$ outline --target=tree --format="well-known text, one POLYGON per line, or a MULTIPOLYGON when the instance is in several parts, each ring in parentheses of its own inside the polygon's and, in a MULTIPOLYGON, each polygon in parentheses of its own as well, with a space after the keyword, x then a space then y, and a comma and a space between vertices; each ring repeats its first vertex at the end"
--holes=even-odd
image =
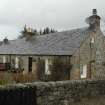
POLYGON ((22 34, 18 37, 21 39, 25 37, 27 37, 27 35, 32 35, 30 36, 38 35, 39 34, 37 30, 35 28, 33 31, 33 29, 29 27, 27 29, 26 25, 25 25, 23 30, 20 32, 22 34))
POLYGON ((42 35, 43 33, 41 29, 40 30, 39 34, 42 35))
POLYGON ((25 25, 23 30, 20 32, 22 34, 18 37, 20 38, 24 38, 26 36, 27 32, 26 25, 25 25))
POLYGON ((58 32, 56 30, 48 27, 44 28, 43 30, 41 29, 38 31, 37 29, 33 29, 29 27, 27 28, 26 24, 21 32, 20 31, 21 35, 17 38, 23 39, 22 38, 27 37, 27 35, 30 36, 28 35, 33 36, 38 35, 42 35, 58 32))
POLYGON ((43 30, 43 35, 46 34, 46 29, 43 30))
POLYGON ((39 35, 39 31, 38 33, 37 29, 36 29, 33 31, 34 35, 39 35))
POLYGON ((48 27, 46 27, 45 29, 44 27, 43 34, 43 35, 53 33, 58 32, 56 30, 48 27))
POLYGON ((46 34, 49 34, 51 32, 49 27, 45 27, 47 28, 44 30, 46 30, 46 34))

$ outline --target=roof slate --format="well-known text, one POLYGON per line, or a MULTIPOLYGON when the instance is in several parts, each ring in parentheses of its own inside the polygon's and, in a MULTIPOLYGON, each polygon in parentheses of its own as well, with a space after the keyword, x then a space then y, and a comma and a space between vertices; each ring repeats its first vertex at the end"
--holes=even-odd
POLYGON ((4 44, 4 42, 1 46, 0 44, 0 54, 8 54, 25 55, 72 55, 80 46, 82 41, 84 41, 89 35, 90 30, 87 28, 83 28, 79 29, 75 29, 68 31, 61 32, 57 32, 52 34, 37 36, 32 37, 30 40, 26 41, 26 39, 25 38, 21 39, 13 40, 9 40, 9 44, 4 44))

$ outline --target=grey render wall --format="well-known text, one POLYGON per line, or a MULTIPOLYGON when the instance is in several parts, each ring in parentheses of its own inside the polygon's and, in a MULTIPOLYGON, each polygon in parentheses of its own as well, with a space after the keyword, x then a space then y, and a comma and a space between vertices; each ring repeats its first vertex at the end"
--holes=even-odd
POLYGON ((105 80, 81 80, 83 81, 77 80, 79 81, 69 81, 51 82, 41 82, 31 83, 23 84, 11 85, 0 87, 0 105, 105 105, 105 80))

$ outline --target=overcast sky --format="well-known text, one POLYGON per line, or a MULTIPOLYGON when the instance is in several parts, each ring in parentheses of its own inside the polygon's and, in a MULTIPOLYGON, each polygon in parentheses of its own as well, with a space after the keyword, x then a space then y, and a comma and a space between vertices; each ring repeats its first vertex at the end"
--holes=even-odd
POLYGON ((67 30, 73 28, 77 28, 81 27, 86 26, 84 19, 90 15, 91 15, 91 11, 93 8, 97 8, 98 12, 98 13, 102 18, 103 21, 105 17, 105 0, 0 0, 0 40, 5 37, 7 36, 10 39, 18 38, 16 37, 21 33, 19 33, 25 24, 34 28, 40 29, 41 28, 48 26, 54 28, 58 30, 67 30))

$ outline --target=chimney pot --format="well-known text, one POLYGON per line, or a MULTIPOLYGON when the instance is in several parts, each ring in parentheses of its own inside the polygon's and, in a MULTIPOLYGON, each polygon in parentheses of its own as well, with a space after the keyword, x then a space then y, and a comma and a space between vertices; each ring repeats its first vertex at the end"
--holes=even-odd
POLYGON ((93 15, 97 15, 97 9, 93 9, 93 15))

